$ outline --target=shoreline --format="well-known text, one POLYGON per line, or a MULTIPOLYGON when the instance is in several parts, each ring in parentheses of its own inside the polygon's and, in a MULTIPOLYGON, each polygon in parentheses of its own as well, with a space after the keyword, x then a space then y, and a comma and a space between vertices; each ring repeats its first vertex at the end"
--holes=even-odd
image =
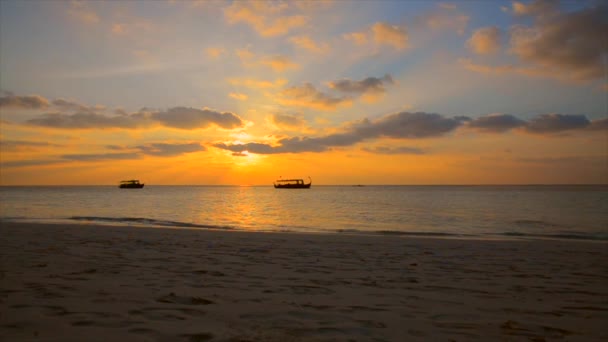
POLYGON ((0 218, 0 224, 30 224, 55 226, 59 225, 70 226, 125 227, 143 229, 162 229, 229 232, 260 233, 292 234, 374 236, 389 236, 405 238, 458 239, 464 240, 515 241, 576 241, 586 243, 608 243, 608 236, 604 233, 594 233, 569 231, 540 234, 524 233, 513 231, 490 233, 457 233, 430 231, 371 230, 355 229, 314 230, 292 229, 287 228, 281 229, 258 229, 243 227, 201 224, 132 217, 123 218, 101 217, 77 217, 66 218, 0 218))
POLYGON ((497 240, 459 239, 411 236, 261 232, 233 230, 182 229, 88 224, 49 224, 0 221, 1 290, 0 305, 0 334, 10 340, 109 340, 260 341, 435 340, 547 340, 558 339, 596 341, 608 339, 608 267, 608 249, 605 244, 574 240, 513 239, 497 240))

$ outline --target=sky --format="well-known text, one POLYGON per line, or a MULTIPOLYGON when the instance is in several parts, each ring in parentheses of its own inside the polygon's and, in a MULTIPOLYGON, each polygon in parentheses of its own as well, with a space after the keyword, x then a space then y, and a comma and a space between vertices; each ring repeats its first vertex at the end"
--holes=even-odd
POLYGON ((0 1, 0 185, 111 185, 125 179, 138 179, 146 184, 269 185, 278 178, 311 178, 315 184, 608 184, 608 4, 602 1, 344 1, 160 1, 0 1))

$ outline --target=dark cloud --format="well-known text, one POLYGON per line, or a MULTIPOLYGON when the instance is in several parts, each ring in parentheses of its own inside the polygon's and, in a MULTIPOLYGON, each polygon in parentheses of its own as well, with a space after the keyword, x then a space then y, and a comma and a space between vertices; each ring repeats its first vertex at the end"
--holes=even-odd
POLYGON ((528 63, 564 74, 564 77, 581 80, 605 79, 605 60, 608 54, 608 45, 606 39, 608 35, 608 3, 600 2, 598 6, 586 8, 577 11, 560 13, 555 11, 555 1, 536 1, 529 5, 519 4, 519 8, 514 5, 514 12, 535 16, 535 25, 531 27, 523 26, 514 26, 511 31, 511 51, 517 55, 520 59, 528 63))
POLYGON ((585 128, 590 125, 590 121, 583 115, 573 115, 551 114, 543 114, 531 120, 526 123, 525 130, 531 133, 542 134, 548 134, 577 129, 585 128))
POLYGON ((243 127, 244 123, 237 115, 230 113, 222 113, 210 110, 201 110, 193 108, 180 107, 176 107, 162 112, 151 112, 145 108, 136 113, 121 115, 109 116, 92 112, 81 112, 73 114, 57 113, 48 113, 27 121, 28 124, 32 125, 56 128, 71 129, 89 129, 120 128, 129 129, 149 126, 158 123, 166 127, 185 129, 193 129, 204 128, 214 125, 227 129, 231 129, 243 127))
POLYGON ((18 140, 0 140, 0 149, 7 150, 15 150, 30 149, 34 149, 40 147, 58 147, 62 145, 45 142, 34 141, 18 140))
POLYGON ((426 152, 419 148, 403 146, 399 147, 378 146, 370 148, 362 148, 364 151, 376 154, 396 155, 399 154, 414 154, 418 155, 422 154, 426 154, 426 152))
POLYGON ((93 107, 80 104, 76 102, 62 99, 57 99, 52 101, 52 105, 56 107, 61 110, 66 111, 89 112, 93 112, 105 110, 105 106, 93 106, 93 107))
POLYGON ((141 158, 141 155, 134 153, 103 153, 101 154, 69 154, 63 155, 60 157, 67 160, 78 161, 83 161, 88 162, 93 161, 116 160, 126 160, 137 159, 141 158))
POLYGON ((69 129, 81 129, 134 128, 149 124, 141 114, 134 114, 127 116, 106 116, 101 114, 91 113, 78 113, 74 114, 52 113, 48 113, 40 116, 40 117, 28 120, 27 123, 31 125, 56 128, 69 129))
POLYGON ((356 125, 354 132, 358 135, 367 138, 385 137, 401 139, 402 138, 422 138, 440 136, 453 130, 462 124, 462 117, 456 118, 449 118, 433 113, 415 112, 417 113, 403 112, 393 114, 372 122, 367 119, 356 125))
POLYGON ((7 108, 30 109, 41 109, 49 107, 49 101, 43 97, 36 95, 23 96, 19 96, 8 94, 8 95, 0 97, 0 108, 7 108))
POLYGON ((343 147, 353 145, 364 140, 383 137, 399 139, 408 139, 434 137, 444 135, 462 125, 463 119, 446 118, 440 115, 420 112, 415 113, 401 112, 373 121, 366 119, 351 125, 343 132, 320 137, 298 137, 286 138, 279 140, 277 145, 272 145, 260 143, 236 144, 228 144, 220 143, 213 146, 235 152, 247 152, 260 154, 292 153, 309 152, 322 152, 334 147, 343 147))
POLYGON ((482 131, 491 132, 503 132, 519 127, 525 126, 526 122, 508 114, 491 114, 476 118, 468 122, 468 126, 482 131))
POLYGON ((153 143, 151 144, 136 146, 143 154, 158 156, 175 156, 187 153, 204 151, 207 149, 199 143, 153 143))
POLYGON ((0 168, 5 168, 37 166, 51 165, 56 164, 65 163, 65 160, 51 159, 53 160, 20 160, 1 162, 0 164, 0 168))
POLYGON ((235 114, 228 112, 223 113, 207 109, 200 109, 184 107, 175 107, 166 111, 153 113, 151 114, 151 118, 160 122, 165 126, 182 129, 188 129, 205 128, 214 125, 226 129, 232 129, 242 127, 244 126, 244 122, 235 114))
POLYGON ((347 79, 340 80, 328 83, 330 87, 339 91, 347 93, 363 94, 366 93, 386 93, 385 85, 389 85, 394 83, 393 79, 390 75, 386 74, 383 78, 370 77, 366 78, 360 81, 354 81, 347 79))
POLYGON ((283 90, 279 95, 278 101, 284 105, 305 107, 314 109, 325 110, 335 110, 338 106, 350 104, 352 100, 347 97, 335 97, 317 90, 311 83, 305 83, 304 85, 291 87, 283 90))

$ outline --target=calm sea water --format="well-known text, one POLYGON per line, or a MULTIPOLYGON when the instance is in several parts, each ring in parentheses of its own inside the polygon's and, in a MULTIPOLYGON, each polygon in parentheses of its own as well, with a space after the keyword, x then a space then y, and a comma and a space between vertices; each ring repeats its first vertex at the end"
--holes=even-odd
POLYGON ((412 235, 457 237, 462 236, 497 238, 554 238, 600 240, 608 241, 608 186, 367 186, 361 187, 339 186, 315 186, 307 190, 288 190, 269 187, 191 186, 147 186, 143 189, 120 189, 108 186, 69 187, 0 187, 0 220, 24 220, 29 221, 94 223, 181 227, 204 229, 232 229, 243 230, 412 235))

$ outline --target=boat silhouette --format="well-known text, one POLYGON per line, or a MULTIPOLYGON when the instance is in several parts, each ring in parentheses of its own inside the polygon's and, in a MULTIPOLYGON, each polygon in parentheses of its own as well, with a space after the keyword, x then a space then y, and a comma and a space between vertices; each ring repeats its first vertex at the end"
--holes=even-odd
POLYGON ((283 189, 307 189, 311 187, 312 181, 309 176, 309 183, 303 183, 305 182, 301 179, 280 179, 273 183, 274 187, 274 188, 283 189))

